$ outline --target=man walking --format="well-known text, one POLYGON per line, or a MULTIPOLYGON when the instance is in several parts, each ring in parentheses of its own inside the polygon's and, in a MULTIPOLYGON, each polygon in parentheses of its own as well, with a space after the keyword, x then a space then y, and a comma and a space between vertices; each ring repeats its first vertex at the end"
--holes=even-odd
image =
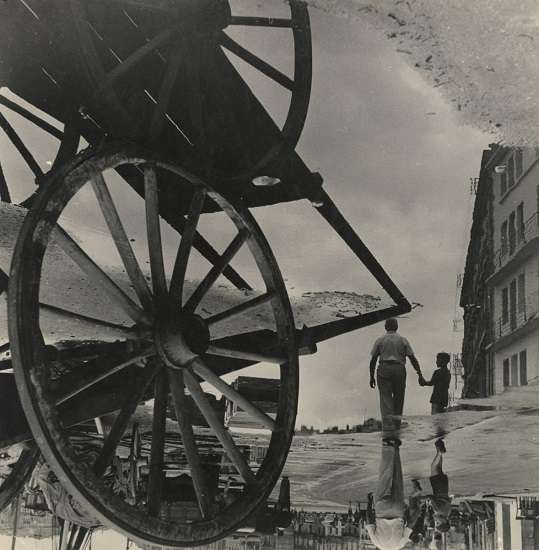
POLYGON ((406 381, 406 374, 405 363, 408 356, 420 380, 423 380, 419 363, 407 339, 397 333, 398 327, 397 319, 391 318, 385 321, 386 334, 376 340, 371 353, 370 368, 370 385, 374 390, 377 380, 380 398, 380 406, 382 419, 383 439, 387 440, 398 439, 398 431, 400 430, 404 401, 406 381), (379 359, 377 375, 375 382, 375 369, 379 359))
POLYGON ((409 507, 406 506, 404 491, 404 484, 398 441, 384 441, 382 447, 378 481, 374 499, 374 506, 370 506, 368 515, 366 528, 373 544, 383 550, 398 550, 410 543, 410 537, 413 532, 410 526, 414 526, 421 512, 419 504, 420 500, 417 481, 414 485, 414 490, 409 501, 409 507))
POLYGON ((421 375, 419 382, 421 386, 433 386, 432 394, 430 399, 432 415, 445 412, 448 405, 449 398, 448 393, 451 377, 448 367, 450 360, 450 355, 444 351, 437 354, 436 361, 437 368, 434 373, 430 381, 425 380, 421 375))

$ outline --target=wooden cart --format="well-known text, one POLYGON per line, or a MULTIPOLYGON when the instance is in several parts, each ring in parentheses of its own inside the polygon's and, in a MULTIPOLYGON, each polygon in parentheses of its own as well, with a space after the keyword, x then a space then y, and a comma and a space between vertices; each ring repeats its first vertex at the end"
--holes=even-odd
MULTIPOLYGON (((0 94, 0 103, 57 142, 55 160, 44 168, 35 151, 0 113, 0 126, 35 176, 36 191, 22 201, 24 218, 3 287, 8 293, 9 342, 3 346, 12 353, 2 368, 13 367, 20 403, 11 394, 11 432, 2 434, 1 446, 32 438, 66 490, 99 521, 142 543, 171 546, 201 545, 217 539, 244 524, 271 493, 284 465, 293 435, 298 399, 298 353, 315 351, 316 343, 411 310, 410 305, 322 188, 321 175, 311 172, 295 151, 307 114, 311 85, 311 37, 307 7, 299 0, 289 0, 286 16, 260 16, 253 1, 253 13, 236 13, 227 0, 8 0, 0 5, 0 84, 25 102, 0 94), (365 265, 395 303, 390 307, 297 330, 285 285, 269 245, 251 213, 251 208, 307 199, 365 265), (62 217, 81 193, 93 192, 122 263, 125 278, 118 282, 62 225, 62 217), (55 284, 46 268, 48 254, 64 256, 106 301, 107 307, 91 312, 48 304, 42 299, 43 289, 55 284), (142 499, 117 492, 103 481, 136 422, 144 425, 147 468, 142 499), (267 453, 255 467, 209 399, 209 385, 267 429, 267 453), (223 376, 258 363, 273 364, 279 389, 275 415, 265 412, 224 380, 223 376), (287 32, 293 76, 287 76, 233 39, 235 27, 250 26, 253 32, 275 32, 276 41, 287 32), (287 113, 281 125, 261 104, 231 60, 230 53, 288 93, 287 113), (146 223, 150 277, 141 268, 120 212, 122 193, 111 192, 111 181, 144 204, 141 223, 146 223), (56 341, 42 319, 53 314, 75 324, 88 324, 107 331, 113 338, 80 341, 71 345, 56 341), (99 443, 98 459, 90 465, 75 443, 72 427, 112 412, 113 424, 95 438, 99 443), (220 452, 235 469, 238 488, 223 499, 224 481, 208 465, 204 433, 211 433, 220 452), (249 298, 209 315, 201 305, 221 275, 249 298), (208 215, 233 229, 222 252, 204 237, 199 225, 208 215), (226 325, 261 308, 271 319, 271 326, 234 334, 226 325), (166 474, 171 448, 170 430, 176 431, 188 474, 183 480, 166 474), (169 277, 166 273, 162 242, 163 221, 181 236, 169 277), (194 251, 211 264, 193 290, 185 284, 189 257, 194 251), (238 254, 248 255, 264 290, 254 294, 247 278, 231 266, 238 254), (192 420, 194 406, 205 420, 205 432, 192 420), (41 111, 63 124, 63 130, 40 115, 41 111)), ((36 454, 25 455, 12 485, 22 484, 36 454)), ((0 199, 11 203, 10 186, 0 172, 0 199)))

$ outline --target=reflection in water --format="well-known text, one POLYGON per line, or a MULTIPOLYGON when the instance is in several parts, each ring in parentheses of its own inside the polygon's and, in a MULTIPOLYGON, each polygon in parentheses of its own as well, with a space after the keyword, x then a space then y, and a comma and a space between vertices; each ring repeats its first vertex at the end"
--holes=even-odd
POLYGON ((443 469, 443 456, 447 450, 442 439, 436 440, 433 460, 431 465, 429 482, 433 491, 427 496, 422 495, 422 488, 417 480, 413 480, 413 490, 406 502, 400 452, 400 440, 396 439, 391 441, 384 441, 382 447, 378 483, 374 499, 374 509, 370 515, 367 527, 372 542, 379 548, 390 550, 397 550, 412 542, 421 542, 426 539, 443 542, 446 534, 450 530, 449 518, 451 511, 451 499, 449 495, 449 480, 443 469))
MULTIPOLYGON (((296 437, 287 467, 291 483, 281 483, 273 496, 273 500, 250 526, 207 547, 213 550, 268 550, 272 549, 361 550, 365 548, 386 548, 399 548, 402 541, 407 548, 532 550, 539 547, 539 506, 535 494, 509 491, 500 492, 501 483, 506 481, 507 460, 499 460, 499 469, 489 469, 494 454, 485 462, 489 448, 487 439, 498 442, 496 457, 502 456, 512 444, 509 436, 517 431, 520 439, 537 424, 530 422, 530 412, 501 417, 499 412, 460 411, 406 419, 396 438, 382 445, 380 433, 316 434, 296 437), (397 533, 395 541, 382 540, 385 522, 397 533), (447 454, 436 441, 446 434, 447 438, 447 454), (473 451, 483 449, 476 457, 483 462, 474 470, 473 451), (479 447, 468 449, 474 439, 479 439, 479 447), (350 500, 355 503, 347 512, 343 505, 350 500), (494 427, 503 420, 506 432, 494 427), (370 475, 376 464, 380 473, 370 475), (453 496, 476 493, 473 497, 453 496)), ((21 494, 19 515, 15 518, 14 506, 0 514, 0 534, 11 536, 16 519, 20 536, 58 538, 59 524, 55 522, 40 492, 21 494)), ((110 549, 100 538, 108 535, 100 530, 93 545, 93 550, 110 549)), ((534 461, 529 459, 530 467, 520 475, 533 482, 534 461)), ((531 442, 535 437, 531 431, 526 438, 531 442)))
MULTIPOLYGON (((390 499, 396 500, 403 494, 403 507, 398 502, 395 507, 402 515, 401 533, 412 535, 412 539, 406 541, 406 548, 429 548, 463 550, 531 550, 539 547, 539 494, 508 494, 453 498, 447 516, 449 528, 437 541, 435 535, 439 530, 434 495, 428 496, 426 488, 414 483, 402 490, 393 483, 400 483, 401 475, 397 472, 400 461, 400 447, 384 446, 381 455, 384 468, 392 461, 390 499), (397 470, 393 479, 395 465, 397 470)), ((202 548, 209 550, 359 550, 377 548, 371 539, 373 520, 378 531, 389 507, 384 507, 383 496, 379 486, 373 498, 366 497, 343 512, 290 510, 286 527, 268 523, 245 529, 202 548)), ((19 537, 30 537, 37 548, 51 548, 58 539, 60 524, 48 510, 45 503, 35 493, 20 497, 18 513, 15 503, 0 513, 0 535, 11 537, 16 522, 19 537)), ((93 546, 94 550, 108 550, 106 532, 101 531, 93 546)), ((380 548, 398 547, 381 544, 380 548)), ((432 465, 435 471, 438 467, 435 460, 432 465)), ((132 550, 137 547, 133 544, 129 544, 132 550)))

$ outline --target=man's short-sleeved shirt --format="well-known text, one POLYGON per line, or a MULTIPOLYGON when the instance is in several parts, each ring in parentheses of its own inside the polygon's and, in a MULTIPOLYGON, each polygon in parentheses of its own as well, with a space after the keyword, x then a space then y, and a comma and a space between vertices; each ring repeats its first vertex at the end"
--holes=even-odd
POLYGON ((410 541, 409 537, 413 530, 405 526, 402 518, 396 518, 392 519, 384 518, 376 518, 376 524, 367 524, 366 528, 372 543, 380 549, 385 550, 400 550, 410 541))
POLYGON ((406 357, 414 355, 410 344, 407 339, 395 332, 387 332, 385 335, 377 339, 370 355, 379 357, 380 362, 394 362, 405 365, 406 357))

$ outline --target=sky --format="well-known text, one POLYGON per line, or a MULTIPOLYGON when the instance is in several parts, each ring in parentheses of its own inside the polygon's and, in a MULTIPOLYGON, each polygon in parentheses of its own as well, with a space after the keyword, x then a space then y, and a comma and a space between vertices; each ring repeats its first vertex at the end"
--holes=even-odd
MULTIPOLYGON (((401 333, 408 337, 427 376, 432 373, 436 353, 441 350, 459 352, 461 335, 453 333, 457 274, 462 270, 468 238, 473 200, 469 193, 469 178, 478 175, 481 153, 491 139, 474 128, 463 126, 450 106, 421 76, 410 68, 382 35, 363 24, 311 10, 314 43, 313 93, 306 125, 298 150, 309 167, 323 175, 325 189, 410 301, 423 304, 401 321, 401 333)), ((384 332, 381 324, 321 343, 317 355, 301 358, 298 422, 320 426, 360 422, 363 416, 379 415, 377 393, 368 387, 368 368, 370 349, 375 338, 384 332)), ((312 211, 298 218, 292 205, 278 207, 289 212, 286 223, 269 208, 256 211, 255 216, 268 235, 285 277, 298 288, 307 288, 309 283, 328 289, 345 289, 360 292, 377 292, 376 285, 352 258, 350 252, 312 211)), ((429 390, 418 387, 413 369, 409 369, 405 414, 423 413, 428 409, 429 390)))
MULTIPOLYGON (((401 320, 401 333, 409 339, 426 376, 430 376, 437 351, 459 352, 461 335, 452 331, 456 297, 456 275, 462 270, 468 238, 473 198, 469 193, 469 178, 477 175, 482 151, 490 137, 473 128, 464 126, 446 100, 411 68, 383 35, 360 21, 337 17, 312 9, 311 14, 313 41, 313 87, 308 117, 297 150, 310 169, 322 173, 325 189, 409 300, 423 305, 401 320)), ((341 290, 384 295, 372 278, 307 200, 257 209, 252 212, 270 241, 291 295, 313 290, 341 290)), ((368 387, 368 362, 373 340, 384 331, 380 324, 322 343, 314 356, 301 357, 298 423, 320 427, 360 423, 364 417, 379 416, 377 393, 368 387)), ((234 36, 282 70, 290 72, 289 39, 281 29, 254 35, 250 29, 234 36)), ((237 67, 272 114, 282 120, 288 97, 240 62, 237 67)), ((424 413, 428 408, 429 390, 418 387, 413 369, 409 369, 405 414, 424 413)), ((15 180, 23 190, 31 185, 28 171, 4 139, 1 154, 9 156, 3 164, 9 182, 15 180)), ((34 142, 40 159, 52 158, 50 142, 42 142, 12 115, 11 121, 34 142)), ((91 230, 91 216, 82 217, 81 231, 91 230)), ((243 0, 234 4, 241 14, 243 0)))

